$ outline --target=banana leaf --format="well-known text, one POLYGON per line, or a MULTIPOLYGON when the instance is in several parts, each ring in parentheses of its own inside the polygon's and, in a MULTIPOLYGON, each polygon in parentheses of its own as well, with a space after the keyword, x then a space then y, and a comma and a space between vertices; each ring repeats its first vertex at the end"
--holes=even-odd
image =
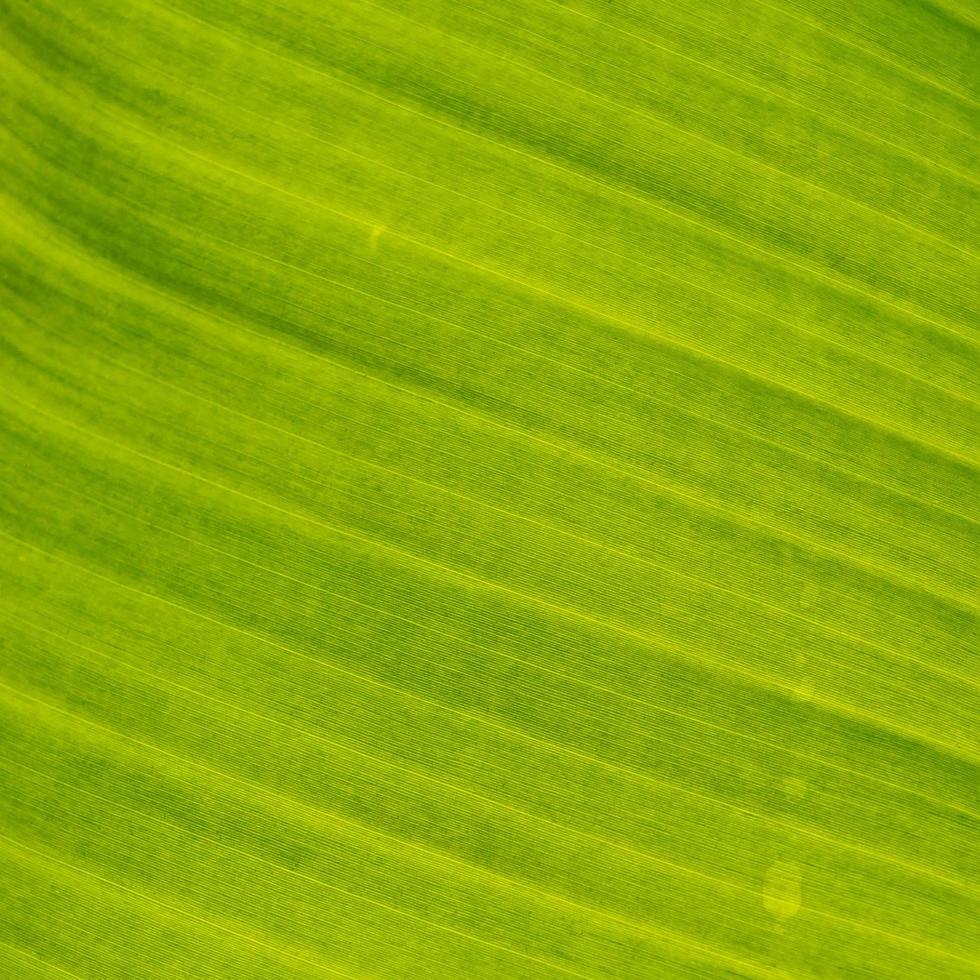
POLYGON ((383 980, 652 980, 656 978, 966 978, 980 973, 980 12, 972 0, 413 0, 6 0, 0 12, 3 120, 0 156, 0 977, 21 980, 376 978, 383 980))

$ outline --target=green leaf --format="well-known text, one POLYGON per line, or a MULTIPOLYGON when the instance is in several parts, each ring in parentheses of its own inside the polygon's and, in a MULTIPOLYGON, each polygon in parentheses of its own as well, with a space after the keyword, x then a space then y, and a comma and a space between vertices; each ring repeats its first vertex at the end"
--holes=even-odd
POLYGON ((329 0, 6 0, 2 16, 2 301, 0 351, 0 977, 99 980, 309 978, 962 978, 980 974, 980 167, 980 18, 969 0, 677 0, 329 0))

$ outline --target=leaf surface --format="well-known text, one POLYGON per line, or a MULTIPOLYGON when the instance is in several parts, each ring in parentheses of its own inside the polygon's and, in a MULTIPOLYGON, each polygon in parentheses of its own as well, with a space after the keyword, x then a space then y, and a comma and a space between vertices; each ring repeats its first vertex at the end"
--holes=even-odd
POLYGON ((665 2, 378 0, 8 0, 2 13, 2 304, 0 346, 0 977, 101 979, 194 978, 965 978, 980 973, 980 625, 980 73, 980 24, 973 4, 951 0, 665 2))

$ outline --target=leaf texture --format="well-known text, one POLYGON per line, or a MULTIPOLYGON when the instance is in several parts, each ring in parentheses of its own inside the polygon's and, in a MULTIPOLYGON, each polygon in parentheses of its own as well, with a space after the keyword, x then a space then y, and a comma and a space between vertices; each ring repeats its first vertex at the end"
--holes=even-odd
POLYGON ((2 17, 2 309, 0 325, 0 977, 86 980, 316 978, 963 978, 980 975, 980 167, 980 13, 968 0, 677 0, 329 0, 6 0, 2 17))

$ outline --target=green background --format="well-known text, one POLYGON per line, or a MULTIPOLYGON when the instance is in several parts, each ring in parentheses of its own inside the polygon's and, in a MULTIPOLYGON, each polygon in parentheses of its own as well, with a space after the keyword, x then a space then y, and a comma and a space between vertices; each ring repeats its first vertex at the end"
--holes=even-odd
POLYGON ((980 976, 980 588, 980 12, 956 0, 623 0, 6 0, 2 12, 0 454, 0 978, 455 978, 894 977, 928 980, 980 976))

